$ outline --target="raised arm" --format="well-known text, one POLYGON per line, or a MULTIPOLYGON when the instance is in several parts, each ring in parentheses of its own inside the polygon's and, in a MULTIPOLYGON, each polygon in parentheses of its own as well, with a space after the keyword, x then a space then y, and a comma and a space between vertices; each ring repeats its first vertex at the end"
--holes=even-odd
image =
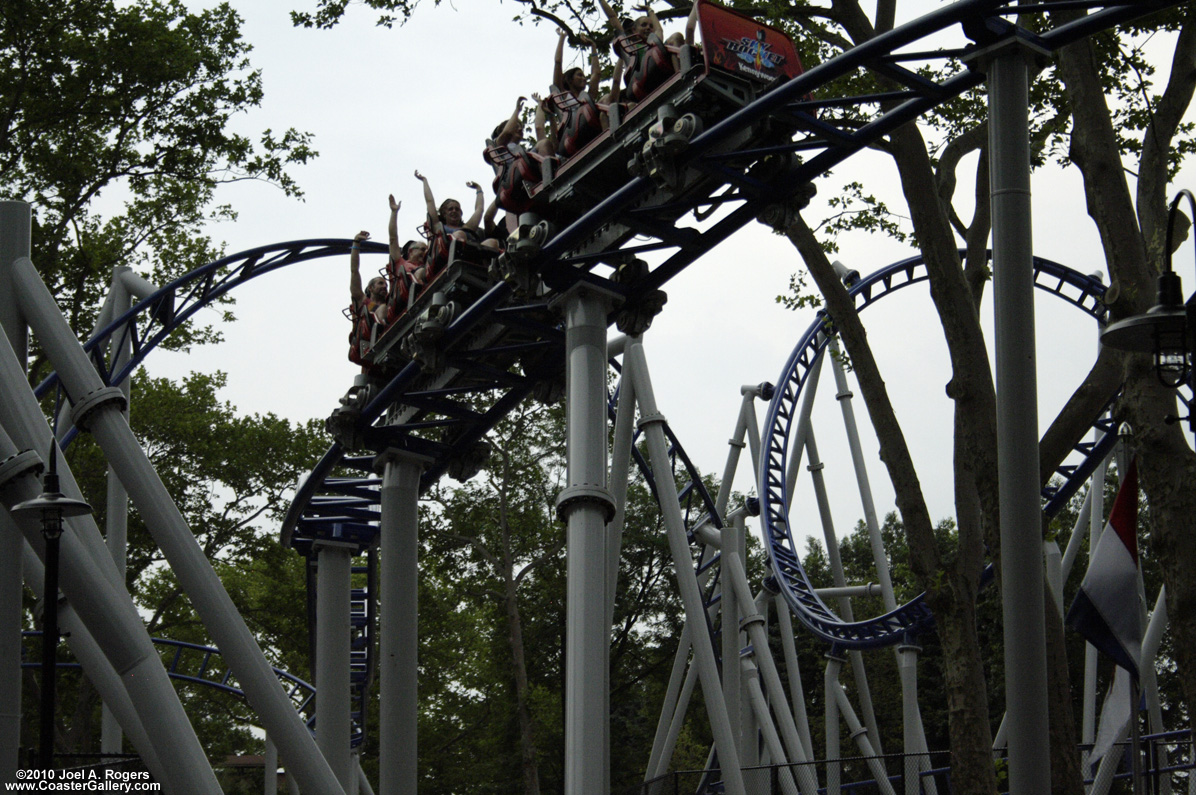
POLYGON ((496 216, 499 208, 497 196, 487 207, 483 219, 483 232, 485 236, 490 237, 496 236, 497 225, 496 224, 496 216))
POLYGON ((580 40, 591 48, 590 59, 590 78, 588 88, 588 93, 591 98, 598 98, 600 89, 601 67, 598 46, 592 39, 587 36, 581 35, 580 40))
POLYGON ((547 121, 545 107, 545 100, 537 93, 533 93, 532 96, 536 104, 536 108, 534 116, 534 126, 537 142, 546 140, 549 134, 547 128, 547 121))
POLYGON ((608 21, 608 25, 617 33, 623 33, 621 20, 616 12, 609 4, 608 0, 599 0, 599 4, 606 16, 608 21))
POLYGON ((564 44, 569 32, 562 28, 558 30, 558 40, 555 51, 552 84, 558 90, 563 90, 566 88, 564 79, 563 66, 563 62, 564 44))
POLYGON ((699 4, 698 0, 694 0, 689 16, 688 15, 685 31, 685 43, 689 46, 694 46, 695 42, 694 36, 698 21, 698 16, 699 4))
POLYGON ((350 291, 352 304, 355 306, 363 302, 365 298, 360 271, 360 244, 369 238, 369 232, 361 230, 353 239, 350 256, 350 291))
POLYGON ((527 101, 526 97, 520 96, 517 101, 515 108, 511 116, 501 130, 494 142, 496 146, 502 147, 511 142, 519 139, 522 131, 522 122, 520 118, 523 105, 527 101))
POLYGON ((615 60, 612 77, 612 86, 609 101, 612 106, 620 102, 625 63, 621 58, 615 60))
POLYGON ((485 201, 483 188, 476 182, 470 181, 466 183, 467 187, 474 189, 476 193, 475 206, 474 212, 470 217, 462 226, 477 231, 480 225, 485 207, 485 201))
POLYGON ((392 193, 389 197, 390 214, 388 225, 388 240, 389 254, 391 261, 397 262, 401 257, 401 249, 398 237, 397 218, 397 214, 401 206, 401 202, 396 202, 392 193))
POLYGON ((663 29, 659 19, 655 12, 646 1, 643 5, 637 7, 645 12, 651 27, 651 32, 658 36, 663 41, 664 38, 663 29))
POLYGON ((436 203, 428 180, 417 169, 414 173, 416 178, 423 183, 423 192, 427 210, 428 220, 431 232, 435 234, 443 232, 443 226, 440 220, 436 203))

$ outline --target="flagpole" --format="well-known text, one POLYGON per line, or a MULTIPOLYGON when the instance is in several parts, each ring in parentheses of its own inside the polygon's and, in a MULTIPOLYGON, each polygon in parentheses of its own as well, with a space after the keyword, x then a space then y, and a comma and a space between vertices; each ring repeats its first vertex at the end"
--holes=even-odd
POLYGON ((1131 741, 1131 769, 1134 795, 1145 795, 1145 790, 1143 776, 1141 750, 1141 743, 1138 706, 1140 697, 1138 676, 1131 674, 1130 681, 1131 706, 1130 713, 1131 741))

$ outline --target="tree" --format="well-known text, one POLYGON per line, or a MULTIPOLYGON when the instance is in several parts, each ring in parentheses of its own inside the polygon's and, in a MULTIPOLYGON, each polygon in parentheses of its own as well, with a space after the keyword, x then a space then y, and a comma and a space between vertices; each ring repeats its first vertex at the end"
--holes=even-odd
POLYGON ((458 572, 457 580, 465 590, 492 602, 505 629, 506 647, 500 657, 509 661, 514 714, 517 724, 520 775, 526 795, 539 795, 541 790, 535 726, 532 719, 534 694, 529 676, 529 662, 524 635, 525 612, 520 605, 533 597, 521 596, 521 586, 526 582, 541 586, 560 577, 560 560, 564 536, 553 526, 553 498, 561 487, 563 456, 563 416, 559 410, 545 422, 533 404, 525 403, 511 413, 491 437, 492 450, 490 463, 481 477, 464 484, 452 494, 452 502, 438 518, 430 557, 444 561, 458 572))
MULTIPOLYGON (((902 730, 901 683, 888 650, 865 653, 869 687, 882 738, 900 736, 902 730)), ((918 580, 911 571, 905 531, 897 512, 889 512, 880 528, 898 604, 907 602, 919 594, 918 580)), ((995 587, 981 591, 977 605, 978 620, 988 630, 979 635, 985 676, 995 686, 1000 686, 1003 667, 1000 645, 1001 610, 995 587)), ((876 574, 867 524, 860 520, 851 533, 839 539, 839 552, 847 583, 872 582, 876 574)), ((938 687, 919 688, 919 707, 927 733, 927 747, 933 751, 949 747, 947 693, 938 687)), ((941 641, 936 631, 917 636, 919 681, 931 683, 941 681, 946 663, 941 641)), ((822 542, 812 538, 802 564, 812 584, 820 588, 834 586, 829 557, 822 542)), ((803 634, 798 651, 802 670, 817 670, 826 651, 826 644, 803 634)), ((936 547, 944 557, 958 544, 957 531, 951 518, 938 521, 934 529, 936 547)), ((873 596, 853 598, 852 607, 857 618, 885 613, 883 599, 873 596)), ((825 709, 823 692, 812 686, 806 693, 808 713, 814 715, 825 709)), ((824 727, 815 721, 810 727, 815 747, 824 747, 824 727)), ((1001 703, 998 697, 989 702, 989 723, 1001 720, 1001 703)), ((851 739, 845 734, 840 740, 846 745, 851 739)))
MULTIPOLYGON (((995 401, 985 348, 976 313, 988 274, 982 253, 990 228, 987 194, 986 121, 976 114, 976 97, 964 97, 930 118, 926 126, 938 134, 928 143, 916 125, 905 125, 878 147, 893 158, 909 210, 912 229, 930 272, 931 292, 950 350, 953 374, 947 392, 956 404, 956 497, 960 544, 953 561, 934 550, 929 522, 911 463, 862 328, 811 227, 801 219, 785 231, 803 256, 851 355, 897 494, 915 571, 937 616, 942 640, 953 648, 945 674, 952 700, 953 780, 967 781, 968 791, 992 791, 981 667, 972 610, 984 543, 998 559, 995 401), (978 150, 976 211, 968 225, 951 206, 961 153, 978 150), (962 239, 968 254, 961 262, 955 235, 962 239)), ((1141 267, 1131 278, 1118 275, 1146 259, 1138 254, 1123 263, 1120 248, 1144 250, 1146 240, 1156 240, 1166 174, 1190 146, 1179 121, 1191 98, 1191 8, 1171 12, 1122 34, 1107 33, 1063 51, 1036 85, 1032 145, 1036 153, 1065 136, 1068 116, 1072 117, 1071 156, 1085 171, 1091 213, 1097 217, 1115 281, 1138 296, 1149 296, 1149 268, 1141 267), (1136 32, 1181 26, 1171 83, 1160 97, 1150 96, 1134 58, 1105 61, 1100 71, 1091 55, 1082 67, 1076 52, 1120 46, 1136 32), (1106 122, 1101 145, 1093 142, 1094 117, 1108 116, 1104 92, 1118 87, 1123 97, 1144 95, 1143 105, 1132 102, 1119 119, 1120 142, 1106 122), (1130 211, 1121 156, 1139 153, 1141 223, 1130 211), (1084 95, 1077 88, 1081 71, 1088 78, 1084 95), (1121 202, 1117 224, 1111 223, 1111 208, 1121 202), (1069 97, 1060 99, 1060 76, 1069 97)), ((1191 453, 1179 434, 1162 431, 1163 395, 1138 373, 1129 370, 1123 406, 1152 404, 1136 414, 1152 429, 1138 439, 1144 456, 1164 458, 1169 484, 1156 489, 1155 498, 1163 500, 1159 526, 1188 527, 1193 516, 1187 495, 1194 475, 1191 453), (1152 397, 1134 398, 1139 389, 1152 397)), ((1104 354, 1040 443, 1040 465, 1045 480, 1116 388, 1115 355, 1104 354)), ((1046 612, 1051 686, 1052 790, 1074 792, 1078 782, 1073 728, 1066 696, 1066 668, 1059 617, 1049 605, 1046 612)), ((827 22, 859 45, 891 25, 894 3, 881 3, 872 23, 856 3, 837 3, 810 14, 803 26, 831 46, 836 39, 827 22)), ((1183 548, 1182 533, 1174 529, 1161 532, 1176 580, 1196 550, 1183 548)), ((874 224, 886 214, 874 205, 861 207, 860 222, 874 224)), ((1190 661, 1180 659, 1180 666, 1192 672, 1190 661)))
MULTIPOLYGON (((231 117, 261 103, 261 74, 250 70, 238 15, 226 3, 198 13, 188 12, 180 0, 142 0, 119 4, 111 0, 13 0, 0 7, 0 196, 31 202, 35 210, 33 260, 75 329, 81 335, 91 330, 114 265, 128 265, 160 285, 219 257, 219 248, 200 232, 206 219, 236 217, 228 206, 212 207, 216 185, 242 179, 267 180, 296 197, 301 191, 285 169, 314 157, 308 134, 289 129, 279 135, 266 129, 256 143, 227 129, 231 117), (128 193, 122 208, 101 213, 97 200, 119 189, 128 193)), ((218 338, 218 332, 208 327, 176 333, 170 344, 177 348, 218 338)), ((46 374, 43 361, 35 357, 30 370, 35 381, 46 374)))
MULTIPOLYGON (((907 125, 880 146, 895 162, 910 211, 911 226, 928 265, 932 295, 951 351, 952 379, 947 392, 956 402, 956 494, 961 555, 950 564, 928 546, 928 524, 899 431, 885 397, 883 380, 869 355, 865 336, 811 229, 801 220, 787 231, 818 284, 852 358, 897 492, 917 574, 927 587, 945 643, 976 631, 969 605, 973 603, 982 542, 999 557, 1000 539, 996 535, 995 404, 986 351, 975 315, 987 277, 982 252, 988 233, 986 137, 983 118, 961 113, 963 103, 955 103, 929 121, 941 134, 929 147, 918 128, 907 125), (960 153, 978 149, 976 212, 966 226, 950 206, 960 153), (968 254, 960 263, 954 233, 963 238, 968 254), (947 588, 933 588, 938 573, 947 574, 947 588)), ((991 791, 989 767, 983 758, 987 732, 978 731, 981 704, 968 695, 983 681, 974 642, 965 653, 947 656, 951 661, 971 661, 964 672, 958 665, 947 666, 946 678, 959 701, 973 703, 969 720, 952 721, 953 778, 961 771, 978 791, 991 791), (964 737, 967 725, 976 733, 964 737), (970 747, 968 761, 961 754, 970 747)), ((1066 669, 1057 612, 1047 609, 1052 686, 1051 691, 1052 784, 1056 791, 1073 791, 1078 784, 1072 727, 1066 697, 1066 669)), ((1041 452, 1042 471, 1049 474, 1101 407, 1100 400, 1115 391, 1116 378, 1108 355, 1102 357, 1044 439, 1041 452)), ((1067 132, 1060 122, 1072 114, 1079 133, 1079 117, 1091 103, 1105 104, 1101 81, 1092 65, 1093 92, 1084 101, 1061 104, 1054 69, 1048 69, 1037 86, 1032 147, 1039 153, 1067 132)), ((1124 183, 1120 155, 1133 152, 1141 134, 1151 139, 1165 165, 1177 163, 1168 155, 1179 119, 1161 130, 1141 108, 1122 117, 1123 149, 1103 149, 1105 177, 1124 183)), ((840 20, 854 43, 861 43, 885 26, 878 21, 875 30, 857 13, 842 14, 838 7, 830 19, 840 20)), ((1117 61, 1101 77, 1124 87, 1134 74, 1117 61)), ((1123 220, 1121 245, 1134 246, 1126 237, 1141 239, 1133 218, 1123 220)), ((1178 11, 1137 30, 1179 24, 1178 11)), ((1068 61, 1074 58, 1065 51, 1057 59, 1071 94, 1068 61)), ((1189 100, 1174 97, 1164 104, 1181 115, 1189 100)), ((1112 275, 1123 268, 1106 242, 1112 275)), ((1186 46, 1181 35, 1176 63, 1184 63, 1186 46)), ((1181 66, 1173 72, 1189 82, 1190 70, 1181 66)), ((1119 42, 1118 33, 1108 33, 1098 41, 1119 42)), ((864 208, 864 218, 876 218, 875 208, 864 208)), ((1155 168, 1144 158, 1139 167, 1155 168)), ((1075 48, 1092 48, 1091 41, 1075 48)))
MULTIPOLYGON (((230 207, 213 207, 216 186, 242 179, 266 180, 297 197, 300 191, 286 169, 314 157, 308 135, 290 129, 278 135, 266 129, 255 142, 228 129, 230 118, 262 102, 261 76, 250 68, 237 14, 226 3, 195 13, 176 0, 79 0, 15 0, 0 5, 0 196, 30 202, 34 212, 32 258, 76 332, 86 336, 95 321, 114 266, 127 265, 160 285, 219 257, 221 247, 200 232, 206 219, 234 217, 230 207)), ((296 427, 271 415, 241 418, 215 397, 225 380, 220 373, 195 376, 180 385, 142 375, 135 377, 133 423, 206 550, 217 562, 244 611, 260 620, 275 661, 294 668, 294 649, 282 648, 295 630, 279 628, 275 612, 255 608, 283 591, 252 584, 253 576, 276 576, 288 560, 268 537, 287 490, 318 451, 313 427, 296 427), (260 570, 263 560, 273 560, 273 570, 260 570)), ((202 642, 204 637, 135 513, 130 520, 129 586, 150 619, 150 630, 202 642)), ((82 438, 70 452, 86 496, 102 519, 104 511, 103 458, 82 438)), ((66 742, 79 750, 94 741, 90 730, 99 707, 85 682, 73 695, 72 718, 63 714, 66 742)), ((181 348, 218 339, 215 328, 187 326, 170 339, 168 347, 181 348)), ((39 382, 50 368, 34 347, 29 380, 39 382)), ((233 735, 225 745, 246 744, 249 735, 233 735)))
MULTIPOLYGON (((1137 49, 1124 54, 1134 70, 1131 76, 1115 75, 1097 59, 1101 49, 1113 46, 1125 49, 1121 41, 1082 41, 1060 52, 1058 62, 1073 125, 1067 153, 1083 175, 1088 212, 1099 230, 1111 278, 1119 289, 1110 306, 1111 318, 1118 319, 1145 312, 1153 302, 1155 277, 1166 262, 1167 187, 1183 156, 1192 150, 1192 124, 1183 122, 1196 86, 1196 10, 1187 4, 1135 28, 1139 32, 1158 28, 1178 32, 1169 72, 1160 92, 1152 83, 1155 70, 1137 49), (1122 163, 1128 160, 1138 180, 1133 192, 1122 163), (1112 82, 1118 103, 1111 107, 1106 93, 1112 82)), ((1189 708, 1196 703, 1196 608, 1196 488, 1196 457, 1179 427, 1165 419, 1176 414, 1175 392, 1159 384, 1146 356, 1109 353, 1121 366, 1110 379, 1123 385, 1117 412, 1133 426, 1143 488, 1153 524, 1151 544, 1166 583, 1168 616, 1175 643, 1176 661, 1193 728, 1196 722, 1189 708)))
MULTIPOLYGON (((564 533, 555 516, 555 500, 564 478, 564 412, 528 402, 514 409, 487 438, 493 449, 486 470, 463 486, 436 489, 421 521, 425 546, 421 555, 421 764, 429 792, 510 792, 510 781, 519 780, 523 793, 563 791, 563 677, 565 586, 564 533)), ((659 512, 643 484, 631 484, 612 631, 611 664, 612 789, 630 791, 641 778, 655 728, 656 714, 680 633, 680 610, 659 512)), ((701 764, 707 745, 686 762, 701 764)))

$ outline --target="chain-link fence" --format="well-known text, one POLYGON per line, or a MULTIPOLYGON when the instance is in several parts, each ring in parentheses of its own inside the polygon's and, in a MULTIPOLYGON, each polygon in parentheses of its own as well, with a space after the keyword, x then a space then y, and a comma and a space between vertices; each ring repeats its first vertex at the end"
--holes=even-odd
MULTIPOLYGON (((796 764, 743 767, 742 774, 746 795, 803 795, 837 790, 842 795, 887 795, 891 793, 919 792, 928 795, 948 795, 950 791, 948 763, 950 753, 942 751, 925 754, 907 755, 892 754, 879 757, 849 757, 836 760, 796 764), (920 789, 906 789, 906 780, 917 779, 920 789)), ((725 790, 719 771, 675 771, 643 784, 637 795, 721 795, 725 790)))
MULTIPOLYGON (((921 795, 952 795, 948 751, 938 751, 925 754, 907 755, 893 754, 875 757, 854 757, 800 764, 743 767, 742 774, 746 795, 819 795, 834 791, 842 795, 904 795, 911 792, 921 795), (907 780, 918 782, 907 789, 907 780)), ((1143 791, 1148 795, 1196 795, 1195 750, 1187 730, 1141 737, 1143 791)), ((720 771, 672 771, 641 785, 634 795, 722 795, 725 791, 720 771)), ((1130 746, 1128 742, 1116 744, 1108 753, 1119 757, 1116 772, 1098 782, 1093 795, 1128 795, 1134 791, 1131 778, 1130 746)), ((1007 788, 1007 760, 1001 751, 994 756, 1000 792, 1007 788)), ((1086 773, 1085 784, 1092 786, 1097 767, 1094 763, 1086 773)), ((1082 746, 1086 761, 1090 746, 1082 746)))

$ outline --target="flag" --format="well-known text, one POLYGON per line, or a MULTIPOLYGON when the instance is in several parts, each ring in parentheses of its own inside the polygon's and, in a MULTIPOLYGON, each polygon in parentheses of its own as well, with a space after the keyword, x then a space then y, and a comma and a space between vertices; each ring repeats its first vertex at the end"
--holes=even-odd
POLYGON ((1117 493, 1107 526, 1096 543, 1084 579, 1067 615, 1067 624, 1077 630, 1095 647, 1137 678, 1142 636, 1137 584, 1138 576, 1137 528, 1138 494, 1136 462, 1132 460, 1117 493))
POLYGON ((1130 677, 1126 670, 1118 666, 1114 672, 1114 678, 1110 685, 1102 704, 1097 735, 1089 760, 1092 763, 1104 756, 1116 743, 1122 742, 1125 738, 1131 713, 1131 694, 1130 677))

